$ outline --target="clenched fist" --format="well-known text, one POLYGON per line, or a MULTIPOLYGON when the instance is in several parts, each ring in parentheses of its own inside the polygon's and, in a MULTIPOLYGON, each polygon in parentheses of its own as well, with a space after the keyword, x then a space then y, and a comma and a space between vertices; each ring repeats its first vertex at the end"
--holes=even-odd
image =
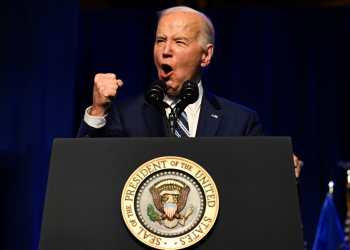
POLYGON ((107 73, 109 74, 101 74, 101 73, 96 75, 94 81, 93 100, 93 104, 90 113, 91 116, 100 116, 100 117, 104 116, 107 109, 109 108, 116 97, 118 88, 122 87, 123 83, 120 79, 117 80, 115 74, 107 73))

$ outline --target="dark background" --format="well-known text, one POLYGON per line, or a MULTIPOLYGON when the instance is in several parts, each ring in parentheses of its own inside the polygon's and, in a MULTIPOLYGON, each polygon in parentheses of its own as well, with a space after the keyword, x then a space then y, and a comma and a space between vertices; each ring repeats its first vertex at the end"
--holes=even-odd
MULTIPOLYGON (((153 45, 157 19, 156 11, 178 4, 178 0, 164 5, 124 6, 116 6, 106 0, 93 5, 76 1, 43 1, 8 0, 0 3, 0 168, 0 249, 37 249, 38 245, 50 156, 53 138, 74 138, 86 107, 91 104, 93 81, 95 73, 112 72, 124 81, 124 87, 119 91, 118 99, 143 92, 157 78, 153 63, 153 45)), ((305 162, 301 177, 303 192, 301 211, 307 249, 311 249, 321 208, 331 175, 336 185, 334 200, 343 222, 346 214, 345 193, 346 172, 336 166, 338 160, 350 160, 349 100, 350 88, 350 8, 346 6, 331 6, 331 1, 288 3, 284 6, 273 1, 256 7, 258 3, 214 6, 214 1, 194 1, 187 4, 194 7, 206 7, 202 11, 210 17, 216 29, 216 43, 213 60, 202 78, 203 84, 214 93, 257 111, 266 136, 291 136, 295 154, 305 162)), ((338 5, 346 2, 333 1, 338 5)))

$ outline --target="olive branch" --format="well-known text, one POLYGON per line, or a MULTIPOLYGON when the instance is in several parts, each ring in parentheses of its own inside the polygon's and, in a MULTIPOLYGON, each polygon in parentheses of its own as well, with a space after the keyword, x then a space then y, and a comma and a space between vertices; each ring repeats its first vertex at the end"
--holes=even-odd
POLYGON ((150 220, 154 222, 156 217, 160 215, 158 213, 154 211, 154 207, 151 205, 149 205, 147 211, 149 213, 147 213, 150 219, 150 220))

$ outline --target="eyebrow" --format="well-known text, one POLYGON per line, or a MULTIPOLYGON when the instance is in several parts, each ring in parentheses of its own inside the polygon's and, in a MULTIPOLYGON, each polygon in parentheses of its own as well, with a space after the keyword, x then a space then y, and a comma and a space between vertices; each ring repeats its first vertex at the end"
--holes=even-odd
POLYGON ((179 37, 175 37, 174 40, 184 40, 189 41, 189 39, 185 37, 180 37, 182 36, 179 37))
MULTIPOLYGON (((184 40, 188 41, 191 39, 182 36, 178 36, 173 38, 171 36, 171 39, 176 40, 184 40)), ((169 39, 165 36, 161 35, 158 35, 157 34, 156 39, 169 39)))

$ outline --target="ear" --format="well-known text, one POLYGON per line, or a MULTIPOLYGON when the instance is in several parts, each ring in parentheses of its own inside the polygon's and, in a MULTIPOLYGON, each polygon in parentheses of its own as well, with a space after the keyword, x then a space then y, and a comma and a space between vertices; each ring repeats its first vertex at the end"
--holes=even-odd
POLYGON ((210 62, 213 55, 213 45, 211 44, 207 44, 207 48, 204 50, 203 51, 201 63, 201 67, 203 68, 207 66, 210 62))

